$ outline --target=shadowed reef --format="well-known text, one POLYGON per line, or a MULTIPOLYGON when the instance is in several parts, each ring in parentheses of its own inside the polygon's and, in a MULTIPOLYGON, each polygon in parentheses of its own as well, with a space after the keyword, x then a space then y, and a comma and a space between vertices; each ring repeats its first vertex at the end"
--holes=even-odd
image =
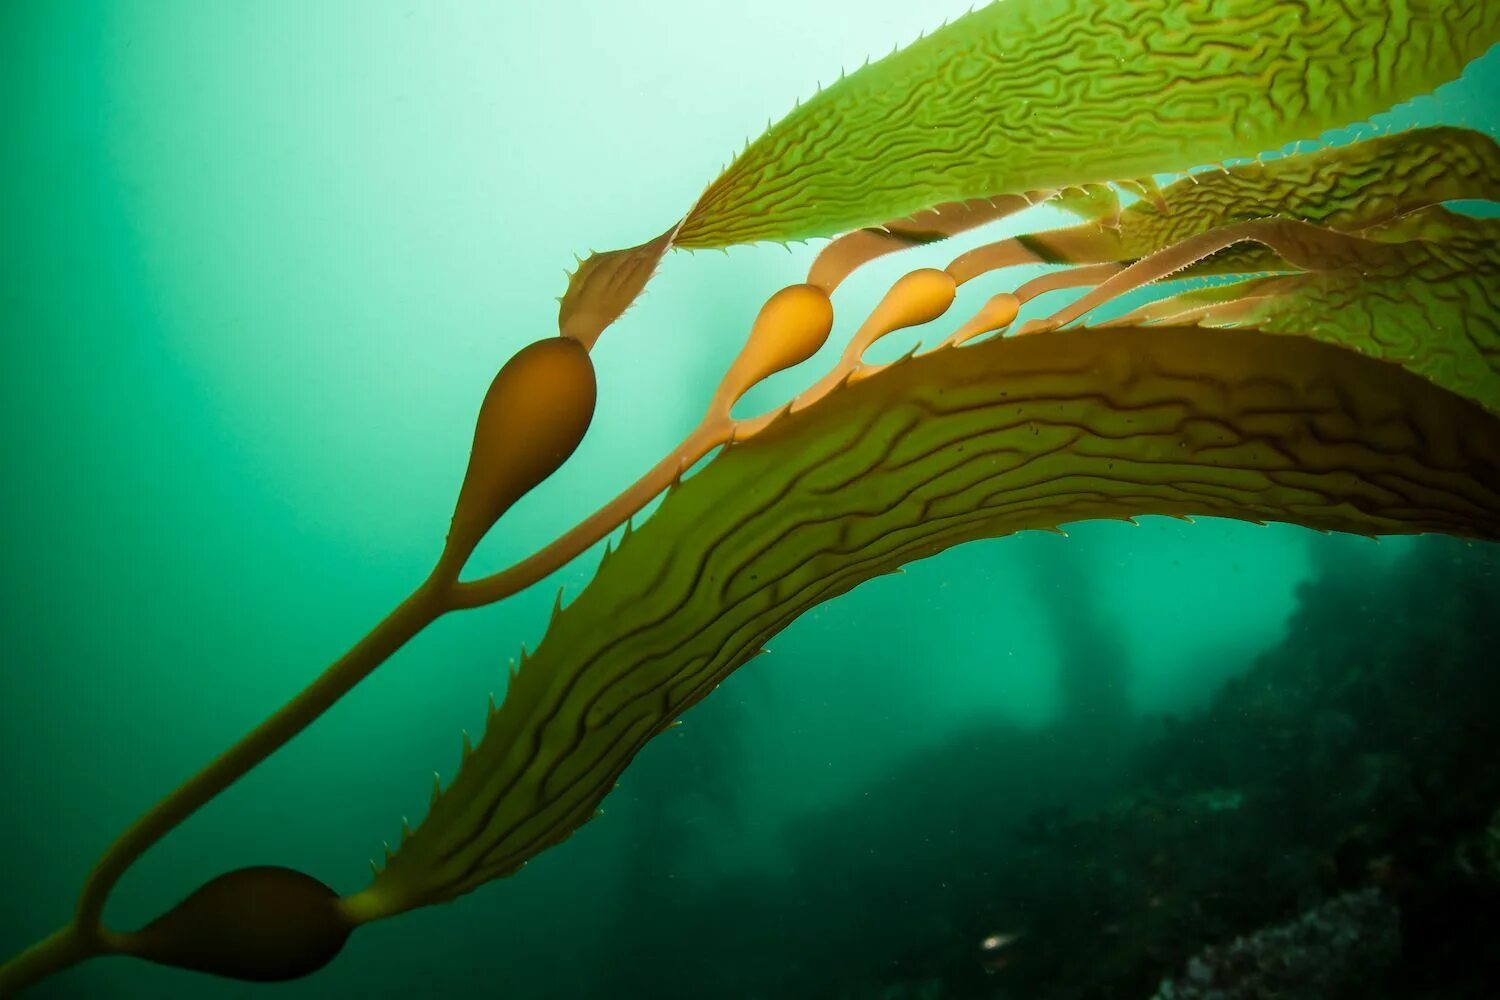
MULTIPOLYGON (((787 830, 789 862, 781 875, 699 882, 653 898, 651 925, 671 934, 629 934, 634 963, 613 973, 628 995, 869 998, 1148 997, 1169 977, 1187 997, 1193 971, 1229 997, 1254 997, 1271 969, 1289 968, 1288 997, 1477 997, 1499 972, 1500 937, 1500 778, 1488 764, 1500 748, 1500 683, 1490 662, 1500 631, 1491 612, 1500 596, 1500 566, 1491 550, 1428 539, 1387 565, 1355 547, 1319 543, 1316 572, 1302 587, 1284 639, 1260 654, 1245 650, 1246 665, 1202 709, 1172 718, 1133 717, 1112 732, 1079 733, 1065 708, 1055 723, 1036 729, 997 723, 973 726, 787 830), (1257 936, 1359 892, 1380 900, 1376 914, 1393 913, 1396 948, 1360 943, 1360 962, 1323 981, 1301 960, 1333 964, 1328 953, 1304 942, 1295 950, 1243 947, 1236 963, 1207 948, 1257 936), (1079 762, 1121 761, 1105 788, 1079 762)), ((1078 640, 1108 656, 1109 635, 1090 633, 1078 640)))

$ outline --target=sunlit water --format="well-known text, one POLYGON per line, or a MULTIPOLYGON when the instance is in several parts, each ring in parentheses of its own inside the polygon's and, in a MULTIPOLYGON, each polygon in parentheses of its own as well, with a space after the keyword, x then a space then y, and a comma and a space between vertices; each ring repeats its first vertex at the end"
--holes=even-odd
MULTIPOLYGON (((969 4, 783 0, 705 9, 700 3, 203 4, 173 3, 9 4, 0 13, 0 118, 9 124, 0 197, 5 379, 0 701, 0 856, 5 857, 0 951, 10 952, 63 920, 92 858, 143 808, 297 689, 423 576, 439 543, 464 460, 474 407, 500 360, 549 330, 572 253, 633 244, 681 213, 734 150, 816 85, 969 4)), ((813 611, 638 760, 598 821, 513 879, 361 932, 332 967, 306 981, 260 990, 121 961, 94 963, 38 990, 50 997, 736 995, 827 995, 844 967, 849 992, 930 980, 959 960, 906 954, 902 943, 943 937, 985 961, 973 913, 943 911, 946 885, 913 887, 912 871, 960 872, 1004 886, 1005 843, 977 843, 1072 794, 1109 795, 1079 770, 1112 774, 1105 736, 1095 754, 1055 752, 1056 743, 1190 715, 1285 635, 1302 583, 1318 573, 1429 591, 1445 582, 1402 571, 1415 549, 1446 542, 1330 539, 1296 528, 1149 520, 966 545, 813 611)), ((592 554, 504 605, 449 620, 421 638, 315 727, 168 840, 128 877, 110 913, 121 926, 147 918, 211 875, 249 863, 291 864, 349 892, 406 815, 421 815, 432 772, 453 773, 462 726, 474 731, 511 655, 540 635, 557 583, 576 594, 597 562, 592 554)), ((485 544, 480 561, 494 568, 528 552, 632 479, 690 428, 763 297, 803 274, 816 247, 673 256, 646 297, 599 345, 600 409, 580 453, 485 544)), ((1455 85, 1378 120, 1382 128, 1451 121, 1494 132, 1500 61, 1493 52, 1455 85)), ((1032 215, 861 271, 839 294, 857 317, 899 273, 1048 219, 1032 215)), ((1348 603, 1326 628, 1376 633, 1410 626, 1348 603)), ((749 408, 776 404, 806 380, 794 371, 758 390, 749 408)), ((996 290, 970 288, 955 316, 996 290)))

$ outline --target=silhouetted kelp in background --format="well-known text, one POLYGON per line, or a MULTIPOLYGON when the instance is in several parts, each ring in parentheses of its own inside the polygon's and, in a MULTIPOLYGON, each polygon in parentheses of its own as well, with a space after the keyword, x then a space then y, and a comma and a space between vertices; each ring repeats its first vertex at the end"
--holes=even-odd
MULTIPOLYGON (((1210 984, 1233 997, 1257 997, 1255 983, 1280 973, 1282 995, 1299 998, 1475 997, 1500 973, 1500 773, 1490 765, 1500 741, 1492 720, 1500 703, 1500 679, 1491 662, 1500 627, 1491 611, 1500 597, 1500 559, 1493 548, 1432 541, 1394 558, 1316 538, 1314 574, 1300 589, 1286 635, 1263 651, 1236 650, 1245 661, 1202 707, 1175 717, 1130 716, 1112 736, 1070 737, 1066 702, 1053 723, 1033 728, 995 719, 975 723, 908 757, 787 829, 785 868, 711 878, 650 897, 650 915, 637 914, 632 963, 608 970, 620 995, 974 1000, 999 996, 1058 998, 1148 997, 1170 975, 1181 984, 1206 942, 1223 946, 1318 911, 1326 900, 1373 889, 1399 923, 1396 953, 1353 938, 1364 960, 1320 984, 1306 964, 1329 956, 1313 948, 1255 949, 1263 964, 1216 963, 1210 984), (1102 788, 1076 761, 1082 754, 1118 764, 1117 780, 1102 788), (1011 941, 998 950, 984 948, 993 935, 1011 941)), ((1079 637, 1107 647, 1109 633, 1079 637)))
POLYGON ((99 861, 70 924, 0 970, 0 987, 10 991, 95 954, 126 954, 247 979, 291 978, 320 968, 359 924, 460 895, 519 866, 587 821, 635 752, 805 610, 870 578, 963 541, 1091 518, 1206 514, 1367 534, 1437 532, 1487 539, 1500 535, 1498 223, 1465 218, 1440 207, 1457 198, 1494 198, 1495 143, 1454 129, 1420 131, 1156 187, 1149 175, 1266 151, 1378 111, 1451 78, 1500 36, 1500 8, 1480 2, 1408 2, 1400 32, 1375 0, 1238 0, 1211 6, 1011 0, 986 7, 820 93, 746 148, 681 221, 648 245, 583 261, 561 302, 561 336, 530 345, 504 366, 485 398, 447 542, 429 579, 303 693, 139 820, 99 861), (216 880, 141 933, 113 933, 101 925, 104 902, 122 873, 157 840, 301 730, 436 617, 510 597, 586 551, 666 491, 657 513, 622 540, 575 602, 556 609, 545 642, 521 663, 477 747, 465 739, 462 769, 364 890, 343 898, 305 875, 278 869, 244 869, 216 880), (579 526, 511 568, 480 580, 459 580, 473 548, 512 504, 558 469, 588 430, 596 389, 589 347, 638 294, 666 250, 839 235, 815 260, 807 281, 771 296, 697 429, 650 472, 579 526), (741 420, 730 411, 754 384, 815 354, 833 330, 832 291, 854 267, 889 251, 953 234, 1050 197, 1091 221, 1079 228, 1003 241, 901 278, 855 334, 835 369, 781 411, 741 420), (942 318, 961 284, 1037 259, 1075 266, 996 296, 931 350, 882 366, 862 359, 880 337, 942 318), (1162 300, 1103 328, 1064 329, 1096 307, 1161 278, 1198 273, 1259 275, 1162 300), (1000 339, 1029 299, 1065 286, 1090 288, 1075 302, 1000 339), (683 472, 717 450, 703 470, 683 481, 683 472), (1123 208, 1116 187, 1142 199, 1123 208))

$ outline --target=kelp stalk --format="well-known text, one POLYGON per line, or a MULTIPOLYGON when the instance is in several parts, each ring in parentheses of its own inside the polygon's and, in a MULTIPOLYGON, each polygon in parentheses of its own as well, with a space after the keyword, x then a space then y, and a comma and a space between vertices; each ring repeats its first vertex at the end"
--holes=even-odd
POLYGON ((106 900, 126 870, 165 835, 306 728, 420 631, 451 608, 449 582, 435 574, 304 690, 145 813, 111 845, 88 876, 72 921, 0 969, 0 996, 9 996, 60 970, 90 958, 113 954, 137 955, 140 943, 137 935, 112 931, 102 924, 106 900))

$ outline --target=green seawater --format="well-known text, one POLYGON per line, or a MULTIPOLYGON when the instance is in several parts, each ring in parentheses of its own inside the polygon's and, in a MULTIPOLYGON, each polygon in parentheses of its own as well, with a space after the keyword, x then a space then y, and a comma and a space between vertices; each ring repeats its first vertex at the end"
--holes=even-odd
MULTIPOLYGON (((8 955, 65 921, 91 862, 135 816, 306 683, 424 577, 440 544, 466 459, 475 408, 500 362, 551 331, 572 254, 638 243, 681 214, 734 152, 818 83, 969 8, 967 1, 820 0, 489 3, 9 1, 0 5, 0 441, 0 637, 0 952, 8 955)), ((511 878, 455 902, 363 928, 330 968, 297 983, 252 987, 120 959, 89 963, 34 991, 55 998, 323 997, 686 998, 1147 996, 1198 947, 1282 921, 1364 882, 1401 887, 1403 950, 1459 972, 1442 984, 1391 964, 1389 996, 1483 996, 1499 975, 1500 867, 1484 881, 1485 821, 1500 805, 1494 766, 1500 551, 1441 539, 1369 541, 1232 522, 1146 519, 966 545, 813 610, 635 762, 597 821, 511 878)), ((448 777, 518 647, 541 636, 558 584, 574 595, 598 562, 593 553, 504 604, 442 621, 288 747, 175 832, 130 872, 110 906, 110 923, 134 927, 230 867, 286 864, 353 892, 405 816, 421 816, 434 770, 448 777)), ((527 554, 626 485, 692 427, 765 295, 803 277, 816 246, 671 256, 648 294, 596 348, 601 398, 590 434, 572 461, 486 539, 476 567, 495 570, 527 554)), ((1444 122, 1500 131, 1500 50, 1451 85, 1375 120, 1380 130, 1444 122)), ((1045 207, 937 248, 876 262, 840 290, 849 317, 863 315, 896 276, 1008 233, 1064 221, 1045 207)), ((745 409, 776 405, 805 382, 792 372, 758 388, 745 409)), ((976 282, 954 312, 965 315, 996 290, 976 282)))

